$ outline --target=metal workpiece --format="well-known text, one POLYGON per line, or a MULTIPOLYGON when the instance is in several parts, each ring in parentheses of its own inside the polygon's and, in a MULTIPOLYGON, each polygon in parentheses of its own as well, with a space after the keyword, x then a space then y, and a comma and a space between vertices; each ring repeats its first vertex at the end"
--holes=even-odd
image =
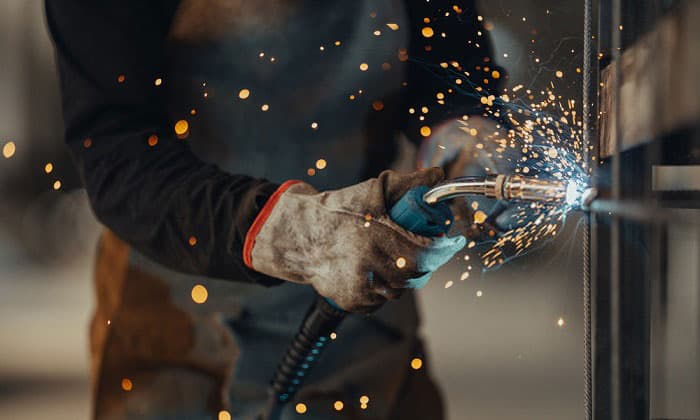
POLYGON ((567 203, 571 201, 574 194, 576 201, 580 197, 580 193, 574 186, 573 193, 571 184, 563 181, 547 181, 534 178, 515 175, 507 175, 500 174, 495 175, 460 177, 441 182, 425 193, 423 198, 426 203, 431 204, 444 200, 465 195, 478 195, 501 200, 560 203, 567 203))

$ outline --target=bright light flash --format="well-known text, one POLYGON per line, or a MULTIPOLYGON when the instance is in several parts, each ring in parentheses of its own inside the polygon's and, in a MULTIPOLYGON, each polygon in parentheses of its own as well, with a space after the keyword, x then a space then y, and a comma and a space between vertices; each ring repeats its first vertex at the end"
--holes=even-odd
POLYGON ((575 181, 572 180, 568 182, 566 192, 566 203, 571 206, 577 204, 580 200, 581 194, 575 181))

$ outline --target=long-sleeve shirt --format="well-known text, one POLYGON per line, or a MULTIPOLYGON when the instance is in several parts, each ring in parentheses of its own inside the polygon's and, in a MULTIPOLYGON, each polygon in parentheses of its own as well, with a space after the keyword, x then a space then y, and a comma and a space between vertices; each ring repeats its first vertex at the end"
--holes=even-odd
MULTIPOLYGON (((99 220, 135 249, 163 265, 175 270, 212 277, 248 281, 271 285, 279 281, 247 269, 242 262, 242 245, 249 226, 278 184, 237 171, 227 172, 197 156, 186 141, 179 138, 173 130, 173 121, 168 112, 168 80, 157 82, 171 71, 171 28, 181 2, 173 0, 124 1, 46 0, 47 19, 55 43, 61 80, 67 143, 73 153, 94 211, 99 220)), ((479 101, 468 95, 449 95, 441 112, 434 104, 436 92, 446 92, 456 77, 464 77, 464 71, 478 73, 478 81, 482 78, 481 67, 489 65, 489 42, 476 33, 481 29, 471 4, 463 5, 460 13, 448 2, 406 1, 410 24, 407 51, 398 51, 398 60, 406 65, 407 81, 398 101, 399 118, 393 123, 410 138, 420 141, 420 127, 435 124, 448 117, 467 113, 479 101), (422 122, 406 113, 409 106, 428 106, 432 108, 422 122), (434 35, 428 38, 421 29, 430 15, 439 19, 430 25, 434 35), (452 13, 452 18, 440 18, 446 11, 452 13)), ((390 144, 372 142, 368 146, 366 175, 370 175, 384 168, 396 151, 390 144)), ((254 138, 236 138, 232 142, 256 142, 254 138)))

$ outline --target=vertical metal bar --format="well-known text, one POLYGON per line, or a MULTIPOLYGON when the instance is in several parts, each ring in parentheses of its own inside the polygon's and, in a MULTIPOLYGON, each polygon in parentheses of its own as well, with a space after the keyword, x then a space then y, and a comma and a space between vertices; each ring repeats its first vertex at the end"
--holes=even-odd
MULTIPOLYGON (((616 420, 621 420, 621 330, 620 326, 621 250, 621 221, 619 216, 612 214, 611 226, 610 297, 610 322, 611 354, 610 387, 611 419, 616 420)), ((614 153, 612 159, 611 193, 613 201, 619 201, 621 197, 621 174, 622 124, 620 112, 621 70, 621 34, 618 29, 621 24, 621 0, 612 0, 612 24, 610 28, 611 32, 612 45, 613 85, 615 89, 612 97, 614 118, 614 153)))
MULTIPOLYGON (((591 296, 591 268, 590 251, 591 243, 590 236, 591 224, 590 215, 584 215, 583 240, 583 276, 582 280, 583 302, 583 334, 584 356, 583 360, 584 392, 584 420, 593 420, 592 371, 591 296)), ((591 93, 592 63, 594 59, 592 45, 593 41, 592 12, 593 14, 592 0, 584 0, 584 38, 583 47, 584 51, 583 74, 583 90, 582 94, 583 112, 583 169, 592 174, 590 154, 592 105, 591 93)))

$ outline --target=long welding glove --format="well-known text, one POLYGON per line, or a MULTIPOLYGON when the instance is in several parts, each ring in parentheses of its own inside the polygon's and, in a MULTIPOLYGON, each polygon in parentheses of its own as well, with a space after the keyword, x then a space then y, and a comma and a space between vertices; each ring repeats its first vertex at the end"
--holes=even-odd
POLYGON ((319 294, 332 300, 344 310, 354 312, 368 312, 375 309, 389 299, 397 299, 404 289, 412 286, 412 279, 422 278, 451 258, 466 242, 463 237, 433 239, 415 234, 406 230, 391 220, 388 209, 411 188, 421 185, 431 186, 443 179, 444 173, 438 167, 408 174, 385 171, 376 178, 336 191, 319 192, 309 185, 299 181, 289 181, 281 186, 265 205, 248 232, 244 246, 244 262, 252 269, 271 276, 293 282, 312 285, 319 294))

